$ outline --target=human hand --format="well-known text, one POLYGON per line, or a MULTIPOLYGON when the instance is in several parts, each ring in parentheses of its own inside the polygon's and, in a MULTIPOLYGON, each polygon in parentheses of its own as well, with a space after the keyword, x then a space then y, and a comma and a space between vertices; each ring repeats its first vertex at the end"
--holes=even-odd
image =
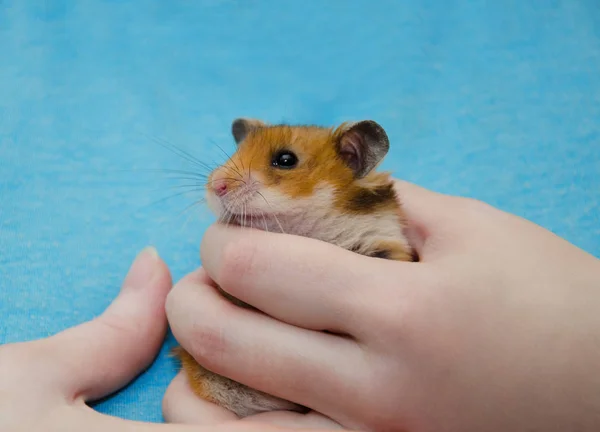
MULTIPOLYGON (((175 337, 202 365, 215 372, 252 387, 312 408, 345 426, 363 430, 404 430, 413 432, 468 431, 595 431, 600 429, 600 286, 599 260, 536 225, 473 200, 437 194, 400 181, 396 186, 409 218, 409 235, 422 260, 417 263, 393 262, 359 255, 310 239, 217 225, 208 229, 201 246, 203 268, 195 277, 175 286, 167 301, 167 314, 175 337), (232 295, 264 312, 269 316, 233 306, 214 290, 215 283, 232 295), (322 333, 322 329, 345 335, 322 333)), ((167 391, 167 400, 177 392, 167 391)))
POLYGON ((167 425, 128 421, 101 414, 86 405, 90 401, 101 398, 121 388, 152 362, 162 343, 167 327, 164 306, 166 296, 171 287, 170 275, 164 262, 151 249, 144 252, 137 258, 125 280, 119 296, 99 318, 45 339, 0 346, 0 430, 4 432, 29 431, 61 432, 86 430, 119 432, 132 431, 140 432, 231 431, 249 432, 283 430, 254 423, 235 422, 225 423, 217 427, 205 428, 189 425, 167 425))

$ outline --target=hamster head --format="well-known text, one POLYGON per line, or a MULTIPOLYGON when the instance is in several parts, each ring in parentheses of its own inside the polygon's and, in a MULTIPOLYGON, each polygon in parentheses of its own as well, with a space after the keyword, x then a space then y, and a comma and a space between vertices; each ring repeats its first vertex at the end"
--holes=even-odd
POLYGON ((361 183, 367 184, 375 175, 374 170, 389 150, 389 141, 386 133, 380 125, 370 120, 342 124, 335 128, 313 126, 269 125, 259 120, 239 118, 233 121, 231 131, 237 147, 235 153, 222 165, 216 168, 209 176, 207 184, 207 204, 222 222, 246 226, 294 232, 293 227, 306 227, 315 219, 323 218, 332 213, 353 211, 348 206, 349 195, 361 183))

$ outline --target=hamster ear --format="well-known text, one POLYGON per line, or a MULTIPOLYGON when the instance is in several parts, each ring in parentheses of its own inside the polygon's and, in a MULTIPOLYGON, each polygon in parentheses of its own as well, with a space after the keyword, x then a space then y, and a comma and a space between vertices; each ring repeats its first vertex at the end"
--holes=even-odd
POLYGON ((384 129, 377 122, 370 120, 364 120, 344 126, 338 131, 337 149, 339 155, 354 172, 357 179, 365 176, 379 164, 388 152, 390 146, 388 137, 384 129))
POLYGON ((261 121, 256 119, 242 118, 237 118, 232 122, 231 131, 234 138, 235 142, 239 145, 251 131, 266 125, 265 123, 261 121))

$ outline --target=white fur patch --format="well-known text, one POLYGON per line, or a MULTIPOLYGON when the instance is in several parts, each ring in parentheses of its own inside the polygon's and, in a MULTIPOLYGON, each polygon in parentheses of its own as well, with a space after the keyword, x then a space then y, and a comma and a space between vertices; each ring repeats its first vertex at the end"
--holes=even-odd
POLYGON ((368 246, 381 241, 390 240, 402 243, 408 250, 409 246, 399 222, 398 214, 390 211, 373 213, 362 215, 341 211, 334 208, 335 192, 331 186, 323 184, 311 196, 303 198, 291 198, 274 188, 260 188, 260 182, 250 183, 242 188, 232 192, 233 196, 222 201, 213 194, 208 193, 207 202, 216 215, 223 216, 226 207, 235 215, 231 220, 236 224, 272 232, 281 232, 318 239, 348 249, 353 249, 359 253, 365 252, 368 246), (354 249, 360 244, 364 250, 354 249))
POLYGON ((236 414, 237 416, 242 418, 264 412, 277 411, 281 410, 299 412, 305 412, 308 410, 302 406, 251 388, 225 377, 221 376, 202 368, 203 383, 213 399, 217 401, 219 405, 236 414))

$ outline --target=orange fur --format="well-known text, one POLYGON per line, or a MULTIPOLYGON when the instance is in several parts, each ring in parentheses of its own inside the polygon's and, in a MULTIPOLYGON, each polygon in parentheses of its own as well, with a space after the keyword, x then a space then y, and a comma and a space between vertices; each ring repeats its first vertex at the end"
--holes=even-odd
MULTIPOLYGON (((235 171, 251 170, 255 175, 259 176, 265 187, 277 187, 277 189, 293 199, 311 195, 318 184, 324 180, 339 188, 352 183, 353 179, 351 170, 343 166, 341 162, 337 157, 332 141, 332 130, 323 128, 302 126, 267 126, 251 132, 247 138, 241 143, 236 152, 224 165, 213 172, 208 182, 216 175, 222 175, 230 178, 235 171), (273 152, 288 147, 292 147, 298 156, 308 162, 294 170, 277 172, 270 167, 270 159, 273 152)), ((231 181, 229 186, 234 188, 240 184, 231 181)))
MULTIPOLYGON (((335 145, 336 141, 343 130, 343 125, 335 129, 312 126, 296 126, 279 125, 262 127, 250 133, 231 158, 210 175, 208 185, 215 175, 230 177, 237 171, 251 170, 260 175, 261 180, 266 187, 276 186, 280 191, 293 198, 298 198, 310 195, 318 184, 324 181, 332 186, 337 190, 356 185, 351 169, 344 165, 337 153, 335 145), (270 165, 271 153, 283 148, 292 148, 300 158, 307 162, 294 170, 275 172, 270 165)), ((391 182, 388 173, 373 172, 359 183, 374 186, 391 182)), ((341 196, 336 205, 342 208, 344 200, 341 196)), ((229 185, 234 188, 238 185, 232 181, 229 185)))
POLYGON ((381 241, 383 242, 374 243, 372 246, 375 254, 382 251, 384 255, 383 258, 391 260, 404 261, 413 261, 413 254, 406 250, 406 249, 401 243, 390 241, 381 241))
POLYGON ((180 346, 173 349, 173 355, 177 357, 181 362, 181 366, 187 377, 192 390, 196 395, 202 398, 214 403, 216 402, 211 395, 210 388, 205 383, 205 369, 200 367, 193 357, 180 346))

